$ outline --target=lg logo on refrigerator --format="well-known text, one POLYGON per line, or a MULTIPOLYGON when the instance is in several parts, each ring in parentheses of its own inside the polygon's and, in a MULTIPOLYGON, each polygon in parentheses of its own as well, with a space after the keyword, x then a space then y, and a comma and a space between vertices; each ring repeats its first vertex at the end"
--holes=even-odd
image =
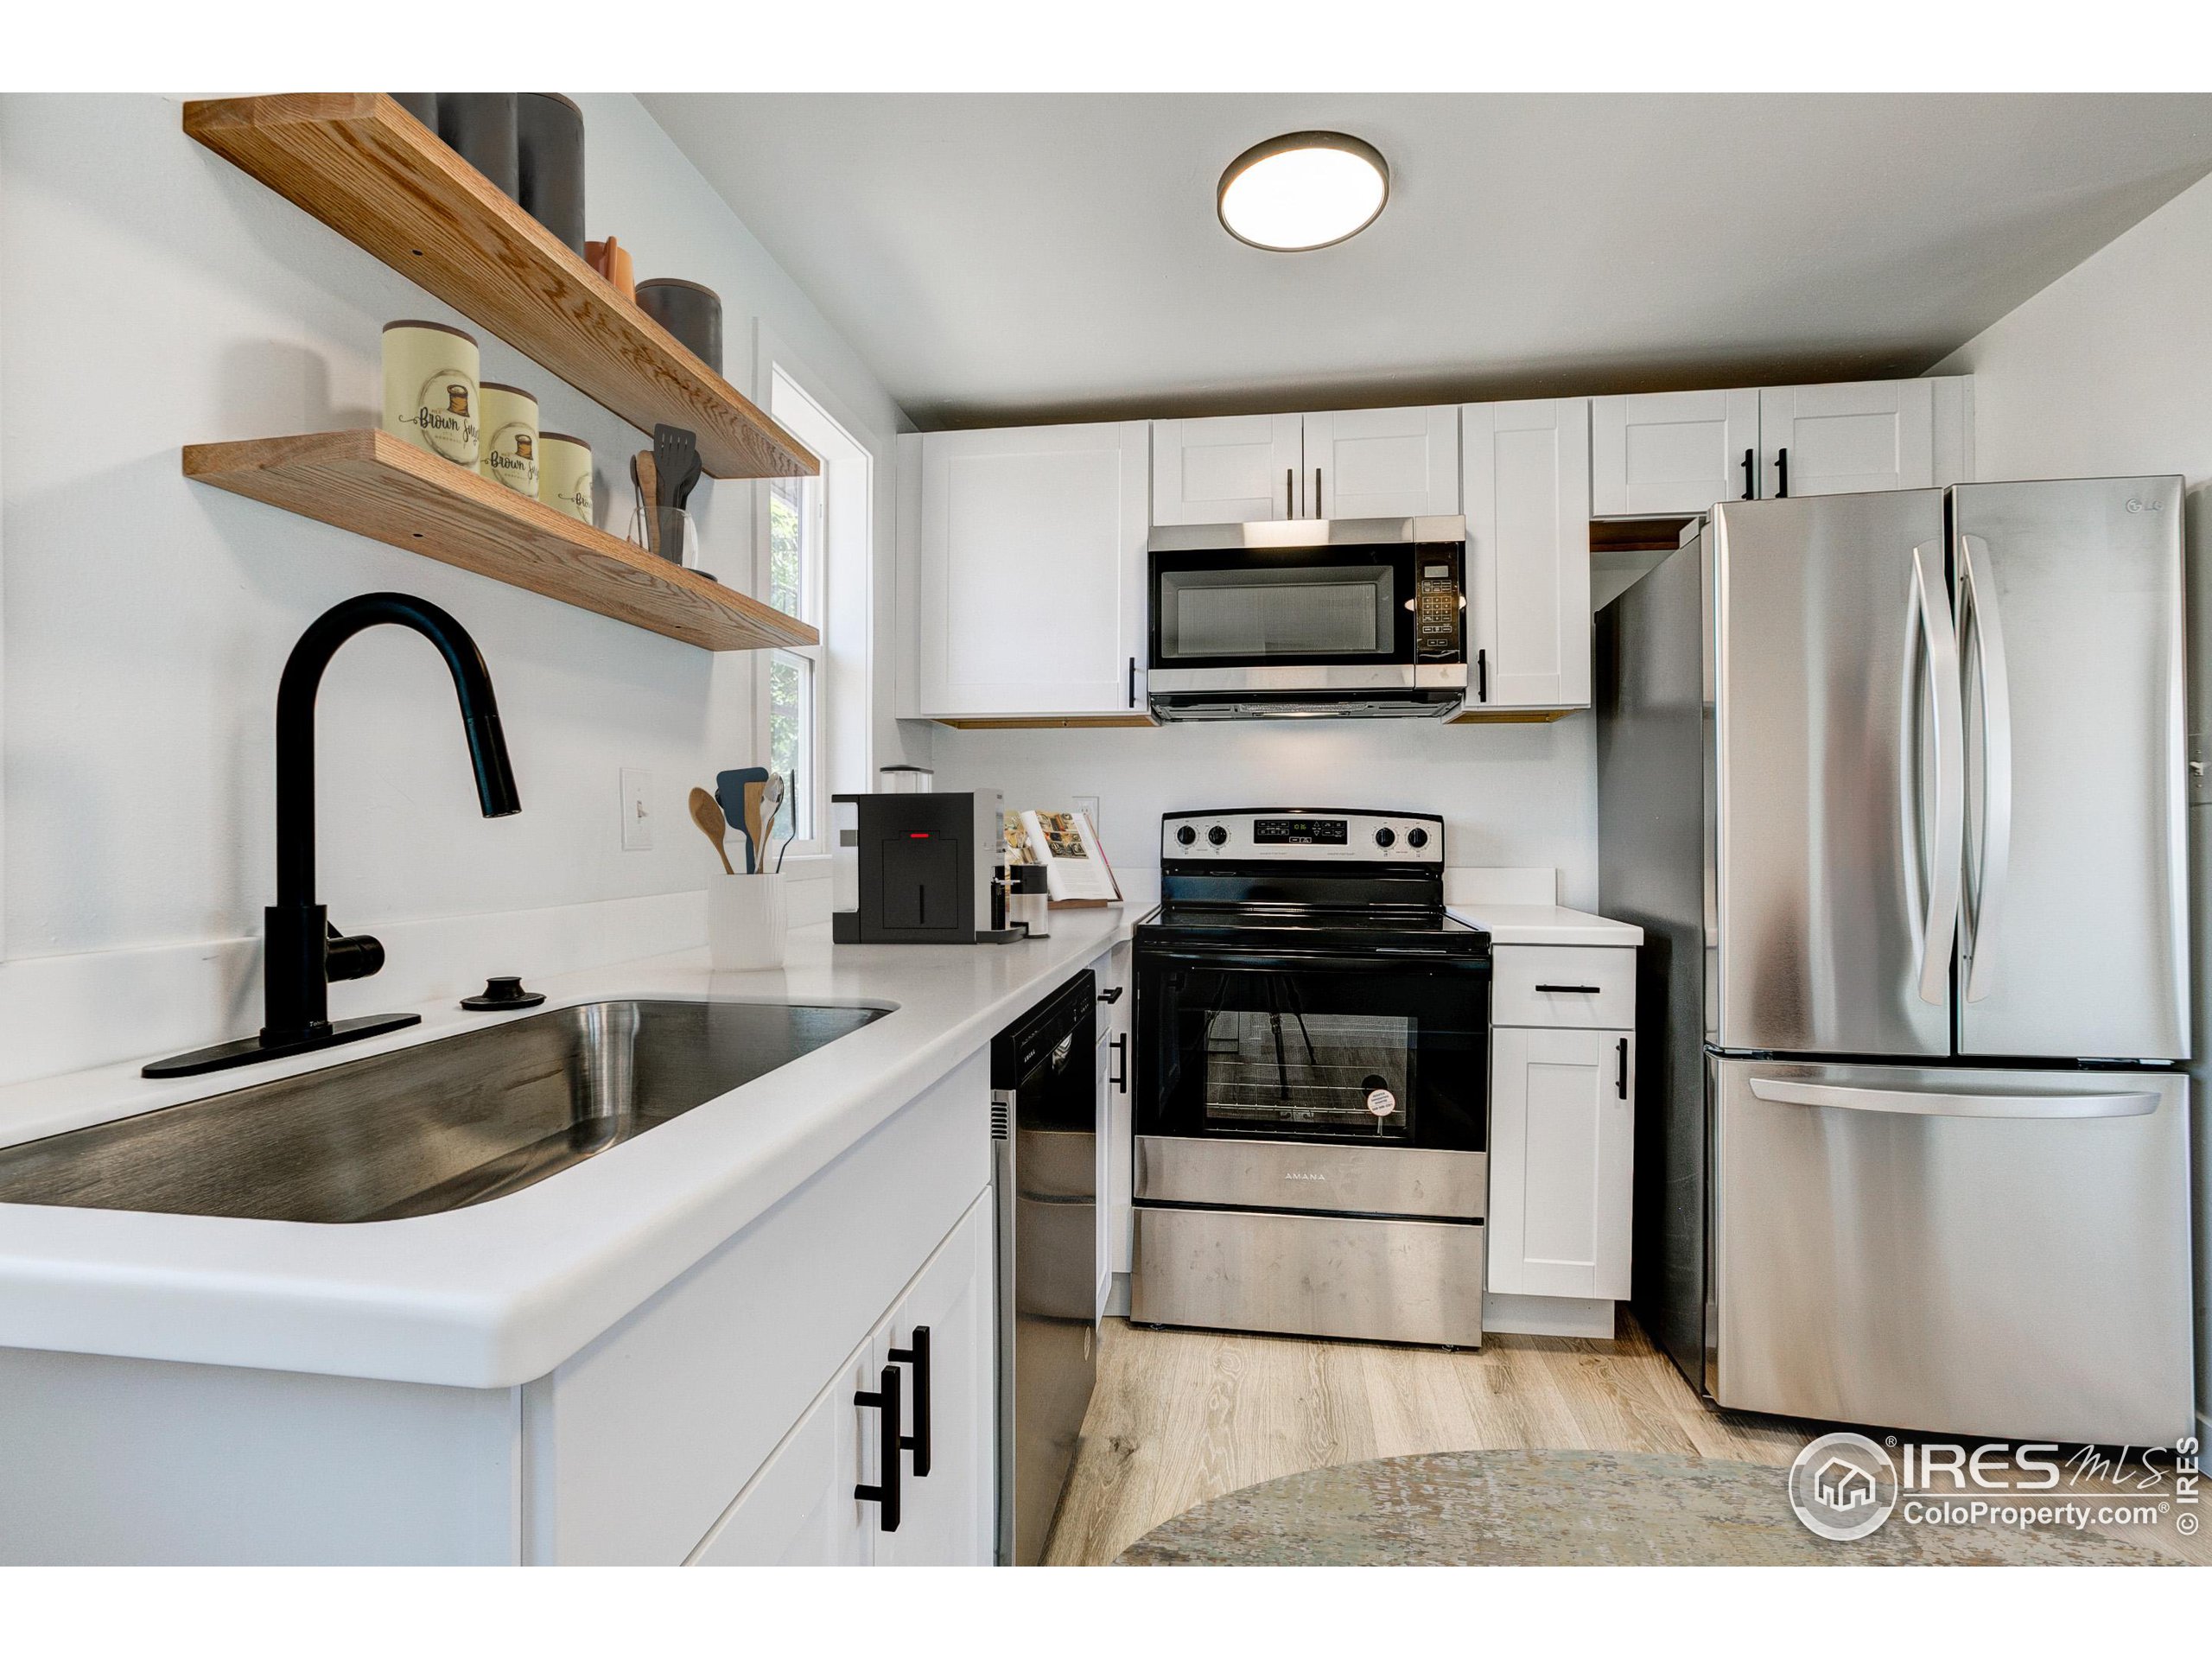
POLYGON ((2126 510, 2131 513, 2147 512, 2156 512, 2163 510, 2163 503, 2157 501, 2147 501, 2131 497, 2126 504, 2126 510))

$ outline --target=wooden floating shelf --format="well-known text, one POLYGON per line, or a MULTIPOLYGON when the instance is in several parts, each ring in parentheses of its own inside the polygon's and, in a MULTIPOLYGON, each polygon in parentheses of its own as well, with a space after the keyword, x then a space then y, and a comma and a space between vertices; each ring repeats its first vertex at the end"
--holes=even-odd
POLYGON ((646 433, 662 421, 695 430, 703 471, 719 479, 817 475, 819 461, 388 96, 381 93, 310 93, 191 102, 183 108, 184 131, 646 433))
POLYGON ((710 651, 743 651, 817 644, 817 631, 775 608, 377 429, 359 429, 185 447, 181 468, 187 477, 710 651))

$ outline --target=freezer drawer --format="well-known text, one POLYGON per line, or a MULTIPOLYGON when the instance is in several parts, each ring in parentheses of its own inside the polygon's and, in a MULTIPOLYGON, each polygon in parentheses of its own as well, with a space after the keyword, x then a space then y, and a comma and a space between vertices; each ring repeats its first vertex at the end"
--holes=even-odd
POLYGON ((1138 1323, 1473 1348, 1481 1344, 1485 1231, 1481 1224, 1193 1209, 1147 1208, 1137 1208, 1131 1317, 1138 1323))
POLYGON ((1726 1407, 1896 1428, 2058 1442, 2168 1443, 2191 1431, 2192 1377, 2186 1077, 2168 1073, 1815 1065, 1711 1059, 1715 1166, 1712 1221, 1717 1337, 1713 1394, 1726 1407))

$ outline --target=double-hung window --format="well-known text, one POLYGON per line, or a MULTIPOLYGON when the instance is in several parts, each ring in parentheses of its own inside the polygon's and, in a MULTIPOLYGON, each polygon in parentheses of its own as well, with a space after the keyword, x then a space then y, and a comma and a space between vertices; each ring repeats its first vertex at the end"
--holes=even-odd
MULTIPOLYGON (((771 837, 790 836, 791 851, 802 855, 820 850, 820 830, 817 820, 824 788, 823 696, 827 669, 823 645, 779 648, 767 654, 766 696, 767 766, 787 780, 785 804, 771 837)), ((819 477, 778 478, 767 485, 766 588, 770 604, 821 629, 824 608, 823 601, 825 500, 819 477)))

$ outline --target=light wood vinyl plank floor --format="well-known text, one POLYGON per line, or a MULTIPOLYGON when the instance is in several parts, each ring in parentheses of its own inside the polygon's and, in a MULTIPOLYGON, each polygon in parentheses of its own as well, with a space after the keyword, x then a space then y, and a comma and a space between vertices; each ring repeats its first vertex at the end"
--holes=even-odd
MULTIPOLYGON (((1708 1457, 1783 1466, 1825 1427, 1717 1410, 1701 1401, 1625 1313, 1614 1341, 1492 1335, 1475 1353, 1135 1327, 1119 1319, 1104 1323, 1097 1382, 1076 1465, 1046 1554, 1047 1565, 1104 1565, 1153 1528, 1203 1501, 1265 1480, 1340 1463, 1438 1452, 1491 1449, 1586 1450, 1708 1457)), ((2154 1537, 2116 1527, 2113 1533, 2212 1564, 2212 1540, 2176 1541, 2169 1526, 2154 1537)))

